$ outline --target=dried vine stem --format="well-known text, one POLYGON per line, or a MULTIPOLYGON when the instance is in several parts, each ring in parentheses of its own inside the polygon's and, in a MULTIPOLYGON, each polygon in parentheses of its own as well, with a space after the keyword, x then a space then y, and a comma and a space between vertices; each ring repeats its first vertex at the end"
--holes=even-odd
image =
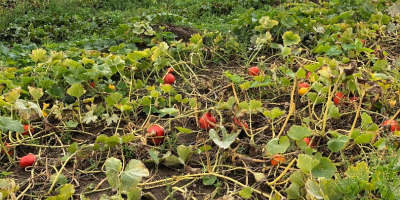
POLYGON ((297 83, 298 81, 297 76, 295 76, 293 88, 292 86, 291 94, 290 97, 291 95, 290 101, 289 112, 283 125, 278 135, 276 136, 279 138, 283 132, 285 128, 285 127, 287 124, 291 115, 295 108, 294 98, 294 94, 297 87, 297 83))

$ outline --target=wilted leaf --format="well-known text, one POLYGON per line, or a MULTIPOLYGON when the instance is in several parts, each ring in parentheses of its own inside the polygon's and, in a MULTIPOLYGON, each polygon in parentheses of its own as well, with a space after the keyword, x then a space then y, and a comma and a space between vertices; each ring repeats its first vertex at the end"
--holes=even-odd
POLYGON ((116 123, 118 122, 118 118, 119 119, 117 114, 113 114, 110 116, 107 114, 103 114, 104 117, 106 117, 107 126, 110 126, 113 122, 116 123))
POLYGON ((74 128, 80 123, 70 120, 69 121, 65 123, 67 127, 72 128, 74 128))
POLYGON ((163 161, 163 164, 168 167, 177 166, 181 165, 182 164, 180 159, 174 155, 166 157, 165 158, 163 161))
POLYGON ((92 155, 94 147, 94 144, 85 144, 81 146, 81 147, 77 152, 77 154, 76 154, 79 159, 82 160, 86 158, 87 158, 92 155))
POLYGON ((7 198, 7 197, 10 193, 14 193, 15 191, 19 190, 19 185, 16 184, 14 180, 15 179, 0 179, 0 197, 7 198))
POLYGON ((168 114, 168 115, 172 116, 176 116, 174 115, 178 114, 179 110, 175 108, 165 108, 158 111, 160 113, 160 117, 163 117, 168 114))
POLYGON ((318 71, 319 74, 323 77, 327 79, 331 78, 332 76, 331 67, 330 69, 329 65, 323 65, 318 71))
POLYGON ((221 148, 225 149, 229 147, 235 140, 237 136, 238 136, 240 132, 228 134, 225 130, 225 133, 223 133, 222 138, 219 137, 217 133, 214 129, 211 129, 209 132, 210 139, 211 138, 214 142, 215 144, 221 148))
POLYGON ((266 176, 264 173, 258 172, 252 172, 255 178, 256 182, 260 182, 264 180, 265 180, 266 176))
POLYGON ((127 165, 125 169, 126 170, 121 173, 121 189, 124 191, 129 191, 134 187, 136 187, 138 183, 142 180, 142 176, 143 177, 149 176, 149 172, 148 170, 143 163, 139 160, 132 159, 127 165))
POLYGON ((112 157, 111 157, 107 159, 105 163, 106 172, 107 180, 112 187, 117 188, 119 187, 120 183, 119 177, 119 173, 122 169, 122 164, 120 160, 116 158, 112 157))
MULTIPOLYGON (((135 187, 133 188, 129 191, 127 195, 128 199, 129 200, 140 200, 142 197, 142 189, 138 187, 135 187)), ((146 199, 148 199, 147 197, 146 199)))
POLYGON ((99 116, 94 115, 94 111, 92 110, 88 112, 85 114, 85 116, 82 121, 83 122, 87 124, 89 124, 91 122, 96 122, 96 121, 98 117, 99 116))
POLYGON ((186 164, 185 163, 190 156, 193 152, 192 150, 192 146, 188 146, 180 145, 179 147, 178 145, 177 152, 178 154, 182 164, 186 164))
POLYGON ((159 156, 159 151, 158 151, 154 149, 149 149, 148 152, 152 160, 157 164, 159 164, 160 158, 159 160, 158 154, 159 156))
POLYGON ((309 179, 308 181, 307 179, 306 185, 306 189, 310 195, 311 195, 317 199, 324 199, 324 195, 323 192, 316 181, 309 179))
POLYGON ((19 99, 17 99, 15 103, 15 107, 18 111, 20 117, 25 120, 34 120, 40 117, 43 117, 43 114, 40 107, 36 104, 35 103, 19 99))

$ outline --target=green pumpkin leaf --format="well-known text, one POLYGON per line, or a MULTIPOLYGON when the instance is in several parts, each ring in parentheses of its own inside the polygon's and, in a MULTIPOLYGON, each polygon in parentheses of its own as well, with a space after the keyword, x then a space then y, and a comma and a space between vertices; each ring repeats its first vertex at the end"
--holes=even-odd
POLYGON ((294 34, 292 31, 288 31, 284 33, 282 37, 284 44, 284 46, 290 46, 296 44, 298 44, 300 41, 300 36, 298 34, 294 34))
POLYGON ((273 120, 281 116, 286 112, 277 107, 274 107, 273 109, 269 111, 269 110, 264 111, 263 114, 265 116, 271 118, 271 120, 273 120))
POLYGON ((68 94, 72 96, 77 98, 78 100, 86 91, 81 84, 77 83, 73 84, 67 91, 67 95, 68 94))
POLYGON ((368 132, 364 132, 362 133, 353 141, 357 144, 369 143, 373 137, 375 135, 372 133, 368 132))
POLYGON ((291 54, 291 48, 286 46, 282 48, 282 50, 281 54, 283 58, 285 58, 291 54))
POLYGON ((215 176, 205 175, 207 176, 203 176, 202 179, 204 185, 213 185, 217 179, 217 177, 215 176))
POLYGON ((111 93, 110 95, 106 97, 106 101, 108 106, 112 106, 116 104, 122 99, 123 95, 121 93, 115 92, 116 93, 111 93))
POLYGON ((316 167, 319 163, 319 161, 315 158, 305 154, 300 154, 299 156, 298 154, 297 167, 301 169, 304 173, 309 174, 315 166, 316 167))
POLYGON ((298 184, 294 183, 292 183, 289 187, 284 190, 284 192, 287 194, 287 198, 290 199, 301 199, 302 197, 300 193, 300 188, 298 184))
POLYGON ((311 170, 313 176, 317 178, 322 177, 323 177, 326 179, 330 179, 334 174, 337 170, 336 166, 332 163, 332 161, 325 157, 323 157, 319 159, 319 164, 311 170))
POLYGON ((306 137, 310 136, 314 133, 307 127, 305 127, 297 125, 292 125, 294 126, 291 126, 290 130, 289 130, 287 135, 291 138, 295 140, 301 140, 306 137))
POLYGON ((384 149, 386 146, 386 140, 385 138, 381 138, 372 145, 380 150, 384 149))
POLYGON ((243 189, 239 191, 239 194, 242 198, 247 199, 251 198, 252 196, 252 188, 250 187, 247 187, 243 188, 243 189))
POLYGON ((339 109, 338 107, 332 104, 331 103, 329 110, 328 115, 333 118, 336 119, 340 118, 340 114, 339 109))
POLYGON ((77 142, 72 143, 74 144, 69 145, 67 149, 70 154, 71 152, 71 154, 76 152, 78 150, 78 146, 77 142))
POLYGON ((4 117, 0 116, 0 130, 5 133, 9 131, 22 133, 23 131, 24 133, 24 127, 21 123, 20 121, 14 120, 10 117, 4 117))
POLYGON ((346 145, 349 140, 349 138, 348 136, 340 135, 339 137, 330 139, 327 144, 329 150, 335 153, 339 152, 339 151, 344 149, 346 145))
POLYGON ((60 193, 59 195, 47 198, 46 200, 66 200, 71 198, 75 191, 74 186, 71 184, 67 184, 65 185, 60 189, 60 193))
POLYGON ((181 133, 191 133, 191 129, 180 127, 174 127, 181 133))
POLYGON ((272 155, 285 153, 287 149, 290 145, 289 139, 287 136, 283 136, 279 139, 280 138, 274 138, 269 141, 266 146, 266 149, 269 154, 272 155))

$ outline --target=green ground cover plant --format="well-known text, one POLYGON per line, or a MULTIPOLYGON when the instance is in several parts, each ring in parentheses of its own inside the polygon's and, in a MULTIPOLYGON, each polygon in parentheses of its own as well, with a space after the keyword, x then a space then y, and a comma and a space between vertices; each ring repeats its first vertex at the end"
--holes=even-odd
POLYGON ((399 123, 400 103, 400 67, 399 42, 400 2, 383 0, 327 1, 262 1, 250 0, 162 1, 154 0, 132 1, 76 0, 45 1, 39 0, 24 1, 2 0, 0 6, 0 199, 219 199, 223 200, 238 199, 400 199, 400 127, 399 123), (73 10, 71 4, 81 5, 73 10))

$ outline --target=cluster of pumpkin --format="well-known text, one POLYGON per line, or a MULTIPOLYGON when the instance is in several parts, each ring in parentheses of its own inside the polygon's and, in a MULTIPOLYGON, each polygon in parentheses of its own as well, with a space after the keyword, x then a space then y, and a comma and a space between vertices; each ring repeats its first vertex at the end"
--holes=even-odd
MULTIPOLYGON (((336 92, 334 98, 333 96, 332 100, 336 106, 341 105, 347 106, 350 104, 346 103, 347 98, 349 102, 357 102, 359 99, 359 97, 355 95, 348 99, 348 98, 344 93, 340 92, 336 92)), ((392 131, 392 132, 398 130, 400 131, 400 127, 397 122, 398 121, 392 120, 387 120, 383 122, 382 126, 386 127, 392 131)), ((310 85, 306 82, 301 82, 303 83, 299 83, 298 88, 298 94, 302 96, 306 94, 309 90, 310 89, 310 85)), ((308 72, 306 76, 306 79, 308 79, 311 74, 311 72, 308 72)))
MULTIPOLYGON (((164 141, 165 135, 165 129, 161 126, 156 124, 151 126, 147 131, 147 141, 154 145, 160 145, 164 141)), ((205 130, 210 130, 208 129, 214 128, 217 122, 216 118, 210 112, 206 112, 199 120, 200 127, 205 130)), ((32 166, 36 159, 36 156, 30 153, 29 154, 21 158, 19 164, 22 169, 28 166, 32 166)), ((165 86, 166 84, 170 85, 175 83, 175 78, 173 74, 173 68, 169 68, 166 74, 163 79, 165 86)), ((400 127, 396 121, 392 120, 386 120, 383 124, 384 127, 386 127, 392 131, 400 130, 400 127)), ((299 95, 303 95, 307 93, 310 87, 310 86, 307 82, 303 82, 298 85, 299 87, 298 91, 299 95)), ((277 165, 281 162, 285 162, 286 158, 279 154, 272 156, 271 163, 273 166, 277 165)), ((343 93, 337 92, 333 98, 334 105, 339 105, 343 99, 347 98, 343 93)), ((233 118, 233 123, 237 126, 247 129, 249 128, 247 123, 236 118, 233 118)), ((249 68, 249 75, 256 76, 259 74, 259 69, 257 66, 249 68)), ((22 133, 22 135, 29 135, 29 133, 33 133, 34 129, 29 125, 24 125, 25 132, 22 133)), ((315 147, 310 138, 303 138, 304 142, 310 147, 315 147)), ((11 154, 13 153, 8 143, 5 143, 6 148, 9 150, 8 153, 11 154)), ((359 97, 355 96, 349 99, 351 101, 357 101, 359 97)), ((309 72, 306 77, 307 79, 312 74, 309 72)), ((1 153, 5 153, 3 149, 1 153)), ((93 87, 95 86, 91 85, 93 87)))
MULTIPOLYGON (((161 144, 164 140, 165 136, 165 130, 162 126, 155 124, 157 125, 152 125, 147 131, 147 141, 153 145, 157 145, 161 144)), ((210 113, 212 112, 206 112, 199 120, 200 127, 205 130, 210 130, 208 129, 214 128, 217 122, 216 118, 210 113)), ((236 118, 234 118, 233 121, 235 125, 243 127, 247 129, 249 128, 248 124, 245 122, 243 122, 236 118)))

